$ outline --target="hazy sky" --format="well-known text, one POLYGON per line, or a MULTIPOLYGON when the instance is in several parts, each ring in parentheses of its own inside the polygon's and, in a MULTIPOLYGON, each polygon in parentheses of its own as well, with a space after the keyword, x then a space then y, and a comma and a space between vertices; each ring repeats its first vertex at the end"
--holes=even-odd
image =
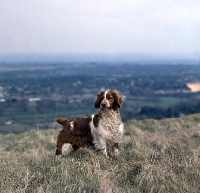
POLYGON ((0 53, 26 52, 31 53, 111 53, 125 52, 150 53, 158 54, 163 53, 200 53, 200 0, 0 0, 0 53))

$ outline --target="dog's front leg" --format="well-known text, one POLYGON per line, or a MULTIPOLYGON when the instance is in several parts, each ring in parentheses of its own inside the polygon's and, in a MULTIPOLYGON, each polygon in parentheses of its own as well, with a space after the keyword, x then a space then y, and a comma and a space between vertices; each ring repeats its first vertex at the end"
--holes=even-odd
POLYGON ((115 156, 118 156, 119 155, 119 151, 120 147, 118 143, 115 143, 113 146, 113 151, 115 156))
POLYGON ((107 157, 107 151, 106 144, 106 140, 102 139, 104 138, 99 138, 97 142, 95 144, 96 149, 99 150, 107 157))

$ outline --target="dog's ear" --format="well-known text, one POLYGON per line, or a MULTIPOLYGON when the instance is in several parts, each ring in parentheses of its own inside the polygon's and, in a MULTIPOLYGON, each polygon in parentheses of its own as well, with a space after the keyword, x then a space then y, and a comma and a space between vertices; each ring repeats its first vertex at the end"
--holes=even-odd
POLYGON ((94 108, 100 108, 100 104, 102 99, 102 97, 104 93, 104 91, 102 91, 98 93, 96 101, 94 106, 96 107, 94 108))
POLYGON ((62 125, 66 125, 67 122, 68 124, 68 120, 64 118, 60 118, 56 120, 58 121, 57 122, 62 125))
POLYGON ((118 108, 120 108, 122 103, 123 103, 124 100, 122 96, 119 95, 117 90, 113 90, 111 91, 112 93, 114 98, 115 104, 117 107, 118 108))

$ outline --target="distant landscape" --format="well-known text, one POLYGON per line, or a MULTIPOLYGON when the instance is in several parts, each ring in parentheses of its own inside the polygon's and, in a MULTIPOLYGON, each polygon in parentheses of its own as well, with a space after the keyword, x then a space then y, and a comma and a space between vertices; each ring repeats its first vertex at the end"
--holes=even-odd
POLYGON ((32 129, 39 129, 56 128, 59 126, 55 122, 58 117, 64 117, 68 118, 84 116, 97 112, 99 110, 94 108, 94 104, 97 94, 100 90, 111 89, 116 89, 124 96, 125 101, 121 109, 122 120, 126 122, 131 119, 144 119, 149 118, 158 119, 178 117, 200 112, 200 90, 199 86, 200 80, 200 62, 192 60, 180 61, 182 60, 158 61, 153 61, 117 62, 26 62, 0 62, 0 133, 18 133, 32 129))

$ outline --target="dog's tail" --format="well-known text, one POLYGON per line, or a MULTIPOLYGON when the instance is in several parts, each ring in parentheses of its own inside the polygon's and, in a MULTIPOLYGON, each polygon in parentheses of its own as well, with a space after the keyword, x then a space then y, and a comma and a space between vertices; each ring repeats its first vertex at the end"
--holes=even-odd
POLYGON ((62 125, 67 125, 65 124, 69 122, 67 119, 63 118, 59 118, 58 117, 57 122, 62 125))

